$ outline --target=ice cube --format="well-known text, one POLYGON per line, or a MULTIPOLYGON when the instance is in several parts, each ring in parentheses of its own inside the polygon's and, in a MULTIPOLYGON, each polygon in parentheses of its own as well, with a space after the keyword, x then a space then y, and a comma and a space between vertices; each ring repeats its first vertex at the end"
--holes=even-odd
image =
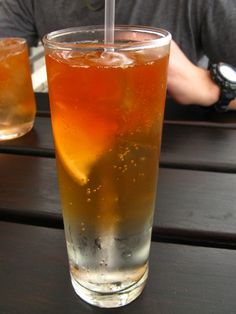
POLYGON ((92 66, 115 67, 120 67, 124 68, 133 65, 134 61, 133 59, 127 56, 127 54, 122 53, 108 50, 104 51, 98 50, 92 51, 65 51, 53 53, 51 55, 52 58, 54 58, 60 62, 67 63, 71 66, 88 67, 92 66))
POLYGON ((120 67, 124 68, 129 66, 133 64, 134 62, 133 60, 123 53, 119 52, 109 51, 105 51, 103 52, 102 52, 98 61, 98 63, 99 63, 105 66, 120 67))

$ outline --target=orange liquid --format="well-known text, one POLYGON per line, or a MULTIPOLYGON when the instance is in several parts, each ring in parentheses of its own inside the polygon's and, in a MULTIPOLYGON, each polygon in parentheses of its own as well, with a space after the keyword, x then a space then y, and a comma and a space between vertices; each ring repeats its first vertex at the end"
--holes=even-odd
POLYGON ((111 56, 111 63, 105 54, 104 61, 100 52, 87 54, 76 53, 69 58, 56 54, 46 55, 53 128, 57 157, 61 195, 69 258, 73 275, 84 286, 94 281, 104 282, 103 292, 106 291, 106 285, 112 276, 113 282, 123 280, 123 288, 137 281, 143 274, 146 268, 149 251, 155 196, 166 88, 168 53, 160 57, 153 52, 126 52, 125 57, 126 65, 122 65, 119 55, 111 56), (132 258, 123 258, 123 253, 119 251, 121 242, 132 250, 132 258), (93 245, 97 246, 99 252, 91 254, 93 245), (91 256, 90 260, 84 260, 85 256, 91 256), (103 278, 97 275, 103 271, 103 278), (82 269, 87 269, 84 277, 82 269), (118 56, 118 61, 113 60, 118 56), (102 264, 101 260, 107 261, 102 264))
POLYGON ((1 39, 0 42, 0 139, 10 139, 24 134, 32 128, 36 110, 34 94, 32 87, 31 77, 29 64, 28 53, 26 45, 20 44, 19 46, 17 39, 1 39))

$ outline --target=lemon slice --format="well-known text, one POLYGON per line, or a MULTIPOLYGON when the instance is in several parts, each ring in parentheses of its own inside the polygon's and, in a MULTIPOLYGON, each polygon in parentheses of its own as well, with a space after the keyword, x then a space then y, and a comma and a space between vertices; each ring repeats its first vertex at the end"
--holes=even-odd
POLYGON ((79 183, 81 185, 86 185, 88 181, 89 174, 93 165, 94 165, 99 156, 98 151, 95 150, 91 151, 84 151, 82 152, 78 145, 78 152, 71 152, 71 150, 65 148, 61 142, 58 146, 56 143, 57 149, 57 155, 58 153, 60 159, 66 168, 70 176, 74 177, 79 183))
POLYGON ((103 116, 95 114, 94 112, 84 115, 80 112, 79 117, 70 116, 70 119, 64 120, 58 116, 53 118, 53 129, 54 137, 57 153, 71 176, 78 180, 79 184, 84 185, 88 182, 88 178, 92 168, 99 158, 104 155, 114 138, 117 127, 117 125, 103 116), (70 121, 70 124, 67 122, 70 121))

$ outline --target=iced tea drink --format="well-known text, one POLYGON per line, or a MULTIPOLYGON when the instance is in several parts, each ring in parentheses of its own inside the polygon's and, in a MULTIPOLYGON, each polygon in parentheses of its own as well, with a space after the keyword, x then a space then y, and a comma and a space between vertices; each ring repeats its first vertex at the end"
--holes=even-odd
POLYGON ((165 97, 170 34, 164 31, 144 28, 121 27, 116 29, 115 36, 116 40, 114 46, 105 47, 102 41, 103 30, 97 30, 91 33, 91 29, 74 29, 49 34, 44 40, 51 110, 65 231, 72 283, 77 294, 89 303, 102 307, 115 307, 127 304, 137 297, 143 289, 148 273, 148 261, 155 199, 165 97))
POLYGON ((36 108, 34 94, 32 86, 31 76, 29 62, 27 46, 25 40, 21 38, 2 38, 0 41, 0 140, 5 140, 15 138, 23 135, 29 131, 33 126, 36 108))

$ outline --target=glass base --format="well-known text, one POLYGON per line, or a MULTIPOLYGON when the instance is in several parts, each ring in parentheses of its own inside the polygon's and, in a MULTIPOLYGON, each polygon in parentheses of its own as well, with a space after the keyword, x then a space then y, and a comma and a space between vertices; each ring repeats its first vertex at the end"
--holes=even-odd
POLYGON ((130 303, 138 297, 144 289, 145 285, 148 275, 148 266, 145 272, 139 281, 125 289, 112 293, 101 293, 90 290, 82 286, 74 279, 71 274, 71 279, 73 287, 78 296, 88 303, 102 308, 111 308, 120 307, 130 303))
POLYGON ((34 123, 34 121, 33 121, 26 123, 22 125, 15 127, 1 129, 0 127, 0 141, 9 140, 20 137, 24 135, 29 132, 32 128, 34 123))

